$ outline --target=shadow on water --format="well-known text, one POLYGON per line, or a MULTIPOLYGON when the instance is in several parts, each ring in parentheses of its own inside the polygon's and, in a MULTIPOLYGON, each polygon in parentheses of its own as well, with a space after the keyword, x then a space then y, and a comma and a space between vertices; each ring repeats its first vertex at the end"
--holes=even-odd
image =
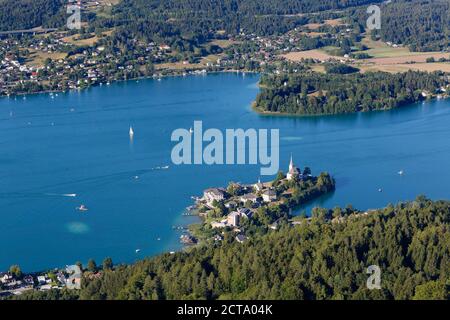
POLYGON ((301 214, 306 211, 307 216, 311 216, 311 210, 315 207, 324 207, 324 206, 329 199, 333 198, 335 192, 333 189, 333 191, 321 196, 320 197, 306 202, 297 207, 292 210, 292 214, 296 216, 301 214))

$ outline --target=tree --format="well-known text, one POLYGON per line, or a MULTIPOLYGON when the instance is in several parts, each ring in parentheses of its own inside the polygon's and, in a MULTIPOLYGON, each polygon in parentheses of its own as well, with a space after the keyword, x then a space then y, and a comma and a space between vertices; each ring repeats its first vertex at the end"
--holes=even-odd
POLYGON ((312 174, 312 172, 310 168, 311 167, 305 167, 303 173, 303 175, 307 176, 312 174))
POLYGON ((423 284, 419 285, 415 288, 415 293, 413 299, 416 300, 446 300, 450 299, 450 290, 449 286, 442 281, 430 281, 423 284))
POLYGON ((9 270, 9 271, 16 279, 20 279, 23 275, 23 274, 19 265, 12 265, 9 270))
POLYGON ((88 271, 93 272, 95 272, 97 270, 97 266, 95 261, 92 259, 91 258, 88 262, 87 267, 88 271))
POLYGON ((103 270, 112 270, 113 266, 113 262, 111 257, 108 257, 103 260, 103 270))
POLYGON ((273 185, 275 186, 279 184, 281 180, 283 180, 285 177, 284 173, 282 171, 278 171, 277 175, 274 181, 273 180, 273 185))

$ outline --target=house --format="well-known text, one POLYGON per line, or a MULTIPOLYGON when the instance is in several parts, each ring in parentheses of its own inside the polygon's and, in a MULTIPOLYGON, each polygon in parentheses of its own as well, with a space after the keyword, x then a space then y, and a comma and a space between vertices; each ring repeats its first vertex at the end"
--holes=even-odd
POLYGON ((24 277, 23 280, 27 285, 34 285, 34 280, 32 276, 30 275, 28 275, 24 277))
POLYGON ((237 207, 239 205, 234 201, 230 201, 226 203, 225 202, 225 207, 229 209, 233 209, 237 207))
POLYGON ((228 220, 226 219, 224 220, 223 220, 219 222, 211 222, 211 226, 213 229, 218 228, 223 228, 227 226, 227 222, 228 220))
POLYGON ((227 217, 227 224, 230 226, 235 226, 233 227, 239 226, 240 220, 240 215, 239 213, 234 211, 235 212, 231 212, 227 217))
POLYGON ((257 180, 259 181, 255 184, 254 185, 253 187, 256 192, 264 190, 263 189, 263 185, 260 181, 260 179, 257 180))
POLYGON ((250 218, 252 217, 253 213, 253 211, 247 208, 240 208, 236 211, 239 213, 241 217, 250 218))
POLYGON ((171 47, 170 46, 166 44, 163 44, 159 46, 159 49, 163 51, 168 50, 170 50, 171 47))
POLYGON ((255 194, 251 193, 247 193, 249 194, 245 194, 240 197, 240 201, 244 203, 244 204, 248 201, 253 202, 251 203, 256 203, 258 198, 255 194))
POLYGON ((291 180, 295 178, 297 178, 301 176, 301 172, 299 168, 298 168, 294 165, 292 155, 291 156, 288 173, 287 174, 286 176, 287 180, 291 180))
POLYGON ((13 280, 13 276, 8 273, 7 273, 0 275, 0 281, 4 284, 8 283, 13 280))
POLYGON ((262 195, 263 201, 266 202, 271 202, 276 200, 277 198, 276 192, 274 190, 270 189, 269 189, 265 191, 264 191, 262 195))
POLYGON ((41 285, 46 284, 46 277, 41 275, 42 276, 38 276, 37 279, 38 283, 41 285))
POLYGON ((236 241, 239 241, 237 242, 241 243, 245 242, 247 238, 246 237, 245 235, 240 234, 235 237, 236 241))
POLYGON ((209 188, 204 191, 203 199, 207 202, 208 206, 212 204, 214 200, 216 201, 220 201, 225 199, 225 192, 223 189, 215 188, 209 188))

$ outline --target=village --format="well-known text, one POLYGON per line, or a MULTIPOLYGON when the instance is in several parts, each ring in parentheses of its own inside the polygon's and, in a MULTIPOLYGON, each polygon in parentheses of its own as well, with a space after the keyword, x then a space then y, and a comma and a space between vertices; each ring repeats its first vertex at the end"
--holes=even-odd
POLYGON ((247 230, 252 223, 266 229, 277 230, 279 222, 288 220, 292 217, 291 210, 327 192, 334 190, 334 181, 328 174, 323 173, 318 177, 312 176, 310 168, 306 167, 302 170, 295 165, 292 156, 286 175, 280 172, 275 180, 268 182, 263 182, 259 180, 253 184, 230 183, 227 188, 209 188, 204 191, 202 197, 196 199, 195 209, 189 208, 191 210, 196 210, 203 221, 200 232, 195 232, 191 235, 181 235, 181 241, 186 244, 198 243, 197 237, 204 239, 208 237, 214 241, 222 241, 226 233, 233 234, 236 241, 242 243, 246 241, 248 237, 247 230))
MULTIPOLYGON (((224 71, 267 71, 280 72, 280 66, 276 64, 286 60, 283 55, 308 48, 308 41, 316 41, 308 32, 308 27, 299 27, 284 34, 263 37, 243 30, 237 35, 218 35, 218 39, 204 44, 203 53, 182 53, 165 42, 146 42, 131 38, 126 51, 112 45, 108 39, 113 31, 106 29, 101 31, 76 33, 55 29, 47 29, 19 30, 0 34, 0 95, 9 95, 40 92, 63 92, 69 90, 78 90, 94 85, 108 85, 114 81, 136 79, 147 77, 160 78, 173 75, 194 75, 224 71)), ((345 25, 337 26, 326 35, 326 40, 338 42, 351 36, 352 29, 345 25)), ((94 6, 99 5, 97 1, 89 4, 94 6)))
MULTIPOLYGON (((28 274, 22 272, 18 266, 12 266, 8 272, 0 272, 0 298, 15 295, 20 295, 29 290, 45 291, 55 289, 60 290, 65 288, 70 289, 79 289, 81 285, 81 273, 77 273, 78 266, 74 265, 72 266, 68 266, 64 269, 57 269, 50 271, 30 273, 28 274)), ((91 277, 96 275, 92 274, 91 277)))

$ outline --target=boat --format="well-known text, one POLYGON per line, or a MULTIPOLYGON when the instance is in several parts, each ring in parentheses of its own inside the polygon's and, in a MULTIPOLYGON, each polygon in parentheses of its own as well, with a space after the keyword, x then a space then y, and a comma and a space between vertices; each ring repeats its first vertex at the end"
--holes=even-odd
POLYGON ((88 211, 88 208, 83 204, 80 205, 80 206, 76 208, 78 211, 88 211))
POLYGON ((383 191, 381 187, 380 189, 379 187, 378 192, 382 192, 383 191))
POLYGON ((129 135, 131 139, 134 135, 134 132, 132 126, 130 126, 129 131, 129 135))
POLYGON ((139 249, 136 249, 135 252, 138 253, 142 250, 139 249))
POLYGON ((192 128, 192 126, 189 130, 190 134, 192 134, 194 132, 192 128))
POLYGON ((398 173, 399 175, 403 175, 404 173, 403 169, 402 171, 401 169, 398 173))

